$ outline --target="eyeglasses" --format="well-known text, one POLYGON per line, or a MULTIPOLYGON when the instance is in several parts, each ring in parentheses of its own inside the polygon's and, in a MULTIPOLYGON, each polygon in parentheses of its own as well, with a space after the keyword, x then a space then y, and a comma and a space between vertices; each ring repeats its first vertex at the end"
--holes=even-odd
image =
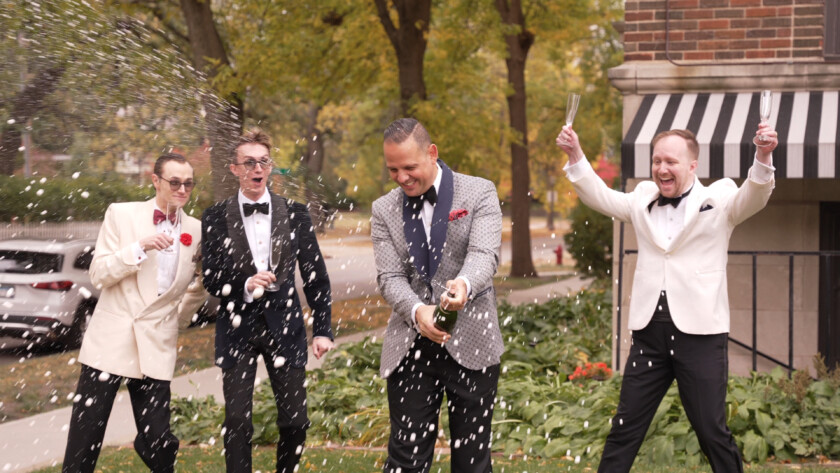
POLYGON ((162 177, 163 176, 157 175, 161 180, 165 181, 169 184, 172 191, 179 191, 182 185, 186 191, 189 192, 195 187, 195 182, 191 180, 183 181, 183 182, 177 179, 170 180, 162 177))
POLYGON ((274 163, 267 159, 263 159, 259 161, 252 159, 248 159, 243 162, 239 163, 232 163, 235 165, 239 165, 243 166, 248 170, 254 170, 259 163, 261 169, 268 170, 272 169, 274 163))

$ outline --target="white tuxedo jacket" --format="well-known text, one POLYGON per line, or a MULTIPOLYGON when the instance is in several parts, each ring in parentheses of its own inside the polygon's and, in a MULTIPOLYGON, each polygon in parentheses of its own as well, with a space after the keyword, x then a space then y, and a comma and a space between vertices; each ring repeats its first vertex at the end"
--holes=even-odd
POLYGON ((181 213, 181 234, 190 234, 192 241, 189 246, 179 241, 175 243, 180 246, 176 273, 173 283, 167 291, 158 296, 157 267, 157 251, 148 251, 146 260, 138 264, 131 245, 143 238, 157 233, 153 223, 154 199, 143 202, 116 203, 109 206, 100 230, 90 271, 91 282, 101 289, 101 295, 86 331, 79 356, 79 362, 111 374, 138 379, 144 376, 160 380, 172 380, 176 361, 179 324, 187 326, 191 317, 206 299, 206 294, 200 281, 196 281, 196 255, 201 247, 201 221, 181 213))
POLYGON ((599 212, 634 226, 638 243, 638 257, 631 294, 628 329, 633 330, 643 329, 652 317, 662 289, 666 289, 672 321, 681 332, 692 334, 709 334, 728 333, 730 329, 730 317, 726 274, 729 240, 734 227, 765 207, 774 186, 774 178, 762 185, 748 177, 739 189, 731 179, 721 179, 705 188, 696 177, 692 191, 686 198, 684 229, 674 240, 669 247, 663 236, 657 234, 647 206, 660 195, 657 187, 653 181, 642 181, 632 192, 624 193, 609 189, 586 161, 581 177, 572 183, 583 203, 599 212))

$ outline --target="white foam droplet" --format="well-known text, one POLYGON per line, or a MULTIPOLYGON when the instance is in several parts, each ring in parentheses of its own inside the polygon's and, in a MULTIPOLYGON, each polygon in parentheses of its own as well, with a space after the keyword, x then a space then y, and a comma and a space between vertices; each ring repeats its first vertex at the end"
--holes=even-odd
POLYGON ((274 359, 274 367, 277 368, 284 366, 286 361, 285 357, 281 356, 279 356, 274 359))
POLYGON ((226 296, 230 295, 232 289, 230 285, 231 284, 225 284, 222 289, 221 294, 222 296, 226 296))
POLYGON ((232 319, 231 323, 234 328, 238 328, 241 324, 241 316, 239 315, 234 315, 234 317, 232 319))
POLYGON ((262 286, 258 286, 254 289, 253 294, 253 298, 256 299, 260 299, 264 294, 264 289, 262 286))
POLYGON ((108 372, 104 372, 104 371, 100 373, 99 377, 99 381, 104 382, 109 380, 110 379, 110 375, 108 372))

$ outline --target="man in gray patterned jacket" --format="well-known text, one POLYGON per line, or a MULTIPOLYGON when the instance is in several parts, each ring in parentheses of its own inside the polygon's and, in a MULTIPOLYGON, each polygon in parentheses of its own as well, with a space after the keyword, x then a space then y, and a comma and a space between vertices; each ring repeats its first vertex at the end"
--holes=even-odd
POLYGON ((391 429, 385 472, 427 472, 431 467, 443 394, 447 396, 450 422, 451 470, 455 473, 490 472, 491 423, 503 344, 499 327, 492 278, 498 266, 501 242, 502 216, 495 187, 491 181, 452 172, 438 156, 438 150, 423 125, 413 119, 399 119, 388 126, 384 134, 384 157, 391 178, 400 186, 373 202, 371 223, 379 290, 393 309, 385 336, 379 373, 387 382, 391 429), (433 315, 438 299, 446 309, 460 311, 452 334, 434 328, 433 315), (447 287, 454 297, 445 295, 447 287))

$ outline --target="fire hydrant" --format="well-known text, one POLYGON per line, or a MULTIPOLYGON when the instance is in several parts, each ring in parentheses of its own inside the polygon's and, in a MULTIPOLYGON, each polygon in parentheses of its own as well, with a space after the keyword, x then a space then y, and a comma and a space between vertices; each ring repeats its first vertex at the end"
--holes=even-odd
POLYGON ((563 249, 562 244, 558 245, 554 252, 556 255, 556 264, 562 266, 563 262, 563 249))

